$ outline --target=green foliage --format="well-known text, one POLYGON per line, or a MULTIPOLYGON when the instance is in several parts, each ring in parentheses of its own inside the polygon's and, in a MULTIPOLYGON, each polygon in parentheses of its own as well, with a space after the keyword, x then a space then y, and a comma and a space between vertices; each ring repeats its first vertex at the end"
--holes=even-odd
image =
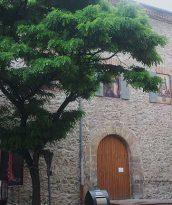
POLYGON ((80 1, 76 0, 57 0, 59 1, 54 0, 53 5, 55 7, 59 7, 57 8, 68 10, 73 11, 84 8, 85 7, 89 5, 90 4, 95 4, 99 2, 99 0, 84 0, 80 1))
MULTIPOLYGON (((78 120, 83 114, 81 111, 75 110, 68 111, 64 111, 60 118, 58 120, 54 120, 52 117, 51 113, 47 112, 46 110, 42 109, 37 110, 32 107, 32 118, 29 119, 28 123, 27 128, 21 128, 19 125, 19 120, 18 122, 16 118, 16 123, 12 125, 13 124, 11 124, 7 126, 3 123, 1 124, 0 122, 1 136, 1 143, 0 147, 4 148, 4 147, 9 150, 23 150, 27 149, 34 150, 36 145, 38 149, 44 147, 47 142, 51 143, 62 138, 65 138, 67 134, 74 126, 78 120), (36 114, 34 111, 36 110, 36 114), (10 130, 9 128, 10 125, 10 130)), ((12 117, 12 115, 10 120, 9 118, 9 114, 8 117, 9 122, 11 122, 12 117)), ((5 119, 5 116, 3 116, 3 119, 5 119)))
POLYGON ((146 69, 134 66, 126 68, 122 66, 109 65, 103 56, 103 52, 108 53, 111 57, 120 54, 129 54, 134 59, 139 62, 144 66, 150 66, 159 64, 162 60, 156 50, 156 46, 164 46, 166 42, 165 38, 153 32, 146 15, 137 6, 123 2, 115 7, 106 1, 85 1, 69 0, 63 1, 25 0, 7 1, 0 1, 0 10, 3 14, 0 18, 0 89, 9 101, 12 106, 12 114, 7 108, 8 114, 3 113, 0 119, 0 131, 1 146, 10 149, 43 149, 46 144, 65 137, 67 133, 81 116, 80 112, 76 110, 72 110, 66 111, 66 107, 72 102, 79 98, 88 99, 93 96, 98 88, 100 82, 109 83, 113 77, 123 74, 124 78, 135 88, 143 88, 144 91, 156 91, 161 80, 156 77, 151 77, 146 69), (49 112, 46 106, 51 98, 57 97, 61 98, 62 91, 65 95, 64 102, 52 112, 49 112), (25 62, 14 69, 12 64, 18 60, 25 62), (55 86, 57 93, 43 89, 43 87, 50 87, 55 86))
POLYGON ((126 79, 128 83, 132 85, 133 87, 138 89, 139 88, 143 88, 143 91, 148 92, 150 91, 155 92, 157 91, 157 85, 161 84, 162 80, 161 78, 157 76, 151 77, 149 72, 147 70, 143 70, 138 67, 133 67, 131 71, 129 70, 125 70, 123 74, 124 78, 125 79, 126 79))

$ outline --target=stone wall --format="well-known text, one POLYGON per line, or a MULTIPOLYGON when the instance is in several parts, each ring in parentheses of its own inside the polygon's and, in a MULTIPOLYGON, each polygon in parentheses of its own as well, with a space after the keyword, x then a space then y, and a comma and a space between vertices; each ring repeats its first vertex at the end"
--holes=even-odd
MULTIPOLYGON (((86 114, 83 120, 83 129, 84 167, 84 176, 85 192, 91 186, 97 185, 96 169, 97 157, 97 147, 102 138, 110 134, 116 134, 125 140, 128 146, 130 157, 131 186, 132 190, 132 197, 137 198, 172 198, 172 163, 172 112, 171 105, 152 103, 149 102, 149 94, 130 88, 131 92, 130 100, 126 100, 104 97, 96 97, 87 102, 83 101, 83 108, 86 114)), ((69 134, 67 138, 49 146, 54 153, 52 165, 51 187, 52 189, 52 205, 74 205, 79 204, 80 190, 80 176, 79 153, 79 123, 75 129, 69 134)), ((172 60, 172 24, 154 19, 152 18, 151 22, 154 30, 159 33, 166 35, 169 39, 167 46, 164 48, 158 48, 165 62, 161 65, 171 70, 172 60)), ((10 200, 17 204, 24 205, 30 204, 30 198, 31 194, 29 174, 26 167, 25 172, 24 186, 11 188, 10 192, 11 196, 10 200)), ((40 167, 42 191, 42 204, 47 204, 47 180, 43 158, 40 163, 40 167)), ((51 102, 50 109, 55 109, 61 102, 56 99, 51 102)), ((122 59, 128 63, 128 59, 122 59)), ((70 106, 78 106, 76 103, 70 106)))

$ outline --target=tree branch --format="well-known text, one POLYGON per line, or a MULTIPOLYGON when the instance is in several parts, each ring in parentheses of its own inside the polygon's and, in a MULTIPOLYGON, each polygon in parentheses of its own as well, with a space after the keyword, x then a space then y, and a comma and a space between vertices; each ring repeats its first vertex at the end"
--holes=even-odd
POLYGON ((15 85, 17 84, 15 84, 6 77, 4 76, 3 75, 1 72, 0 79, 2 82, 2 84, 6 84, 13 92, 15 95, 16 99, 18 99, 18 101, 22 101, 22 97, 20 96, 15 88, 16 86, 15 85))
POLYGON ((20 111, 20 107, 21 107, 19 102, 12 96, 4 86, 2 82, 0 80, 0 89, 4 95, 8 98, 11 103, 14 104, 20 111))
POLYGON ((71 93, 67 98, 66 96, 66 98, 59 108, 56 113, 53 114, 53 116, 54 120, 55 120, 59 119, 62 113, 69 103, 75 100, 76 96, 75 98, 74 94, 71 93))
POLYGON ((91 59, 96 55, 99 53, 102 53, 102 49, 98 49, 97 51, 93 53, 90 51, 88 51, 90 52, 86 54, 91 55, 90 59, 91 59))
POLYGON ((31 168, 33 165, 33 160, 28 150, 23 150, 18 152, 24 159, 29 168, 31 168))
POLYGON ((98 49, 97 51, 93 53, 91 51, 87 54, 92 55, 92 57, 99 53, 102 53, 103 50, 102 49, 98 49))
POLYGON ((99 60, 108 60, 115 56, 116 56, 117 52, 112 55, 106 58, 102 58, 99 60))

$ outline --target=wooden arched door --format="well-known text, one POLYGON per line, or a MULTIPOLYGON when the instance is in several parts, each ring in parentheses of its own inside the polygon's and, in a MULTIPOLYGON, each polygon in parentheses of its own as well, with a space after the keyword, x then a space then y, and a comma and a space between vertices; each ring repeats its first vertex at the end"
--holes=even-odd
POLYGON ((130 198, 130 187, 129 170, 128 153, 127 149, 125 145, 118 137, 112 136, 106 136, 100 143, 98 148, 97 159, 97 176, 99 189, 100 188, 107 190, 109 194, 111 199, 125 199, 130 198))

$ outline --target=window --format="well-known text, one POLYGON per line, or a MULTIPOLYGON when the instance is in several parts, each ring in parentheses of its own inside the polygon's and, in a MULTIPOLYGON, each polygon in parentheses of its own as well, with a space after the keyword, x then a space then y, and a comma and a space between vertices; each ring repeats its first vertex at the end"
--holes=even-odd
POLYGON ((117 79, 114 79, 112 83, 108 84, 104 84, 103 87, 103 95, 104 97, 108 97, 119 98, 120 96, 119 82, 119 78, 115 78, 117 79))
POLYGON ((157 72, 151 71, 150 72, 151 76, 157 76, 161 77, 162 81, 162 83, 159 88, 158 92, 154 93, 155 92, 150 92, 149 94, 149 98, 151 103, 157 103, 168 104, 172 104, 172 76, 171 76, 169 71, 163 67, 158 67, 154 70, 157 72))
POLYGON ((23 183, 23 160, 21 156, 15 153, 10 152, 0 151, 0 180, 5 181, 3 180, 7 181, 9 186, 20 185, 24 184, 23 183))
POLYGON ((110 97, 113 98, 120 98, 125 100, 129 100, 130 98, 130 92, 129 87, 126 81, 122 76, 115 78, 112 83, 108 84, 106 84, 100 83, 100 87, 96 94, 96 96, 110 97))
POLYGON ((171 104, 171 87, 170 76, 165 74, 157 74, 157 76, 161 77, 163 82, 162 83, 160 87, 159 86, 158 97, 158 102, 160 103, 171 104))

